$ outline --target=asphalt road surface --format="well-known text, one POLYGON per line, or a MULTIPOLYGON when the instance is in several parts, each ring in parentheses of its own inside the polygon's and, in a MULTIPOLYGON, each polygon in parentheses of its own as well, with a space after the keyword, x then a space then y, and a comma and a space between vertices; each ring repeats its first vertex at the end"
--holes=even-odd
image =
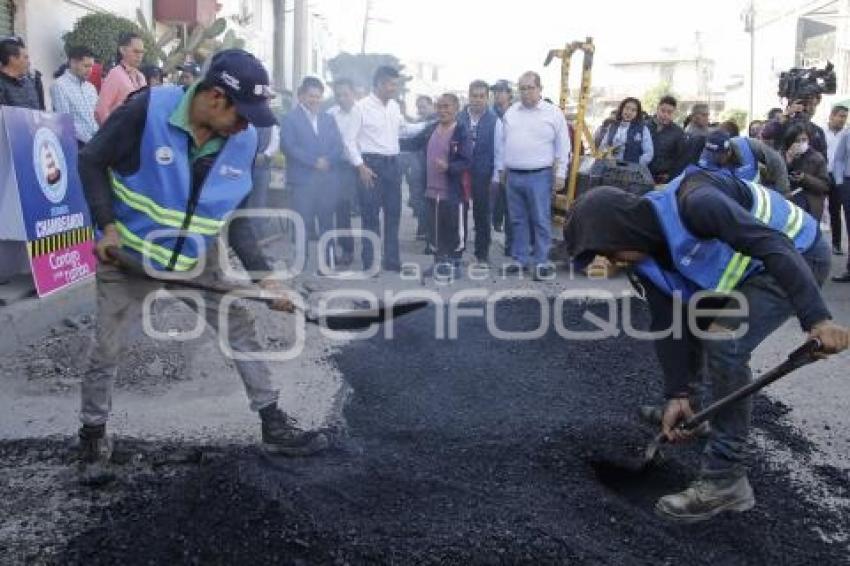
MULTIPOLYGON (((427 309, 397 322, 392 342, 380 336, 344 347, 333 360, 352 389, 344 414, 346 425, 335 431, 335 447, 323 457, 291 460, 269 459, 252 447, 167 446, 145 442, 128 443, 126 471, 115 485, 100 493, 68 487, 77 499, 95 508, 96 520, 62 544, 52 561, 64 564, 580 564, 840 564, 848 558, 845 528, 850 522, 848 509, 828 504, 829 495, 848 498, 848 471, 821 465, 812 471, 821 489, 797 481, 790 466, 777 466, 760 447, 754 453, 751 479, 759 503, 754 510, 693 526, 672 525, 653 515, 653 504, 659 496, 683 488, 694 475, 699 445, 668 450, 666 464, 638 481, 615 481, 597 476, 588 460, 599 450, 634 450, 652 434, 634 418, 637 404, 658 400, 660 382, 651 344, 622 337, 593 342, 565 341, 551 327, 543 338, 532 341, 495 341, 480 318, 461 319, 459 340, 434 339, 434 309, 427 309)), ((760 441, 789 453, 795 466, 806 466, 814 446, 786 422, 787 407, 761 396, 756 402, 755 423, 760 441)), ((72 460, 65 440, 20 440, 0 443, 0 460, 4 466, 35 467, 47 460, 63 466, 72 460)), ((502 329, 531 329, 540 321, 538 307, 531 301, 500 302, 496 317, 502 329)), ((575 329, 585 307, 573 304, 562 314, 568 326, 575 329)), ((45 496, 72 481, 57 473, 56 484, 45 488, 45 496)))

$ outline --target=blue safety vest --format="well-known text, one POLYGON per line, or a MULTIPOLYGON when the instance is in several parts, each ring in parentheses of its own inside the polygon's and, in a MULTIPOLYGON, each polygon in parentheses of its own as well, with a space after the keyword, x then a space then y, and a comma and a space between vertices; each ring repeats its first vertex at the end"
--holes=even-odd
MULTIPOLYGON (((678 195, 683 177, 679 177, 667 185, 665 189, 649 193, 643 197, 651 201, 661 225, 677 273, 672 273, 663 269, 653 260, 649 259, 637 265, 636 271, 649 279, 661 290, 669 294, 678 291, 687 299, 696 290, 710 290, 723 293, 733 291, 747 276, 764 269, 761 262, 736 251, 726 243, 716 239, 701 239, 690 233, 684 225, 679 214, 678 195)), ((750 213, 758 220, 768 226, 787 235, 794 243, 797 251, 806 252, 818 238, 818 224, 809 214, 777 193, 751 181, 745 181, 746 185, 751 191, 753 203, 750 213)))
MULTIPOLYGON (((734 176, 742 180, 759 182, 759 163, 749 144, 748 139, 740 136, 729 139, 734 152, 741 164, 736 167, 728 169, 734 176)), ((717 166, 708 162, 704 159, 700 157, 699 164, 700 168, 716 171, 723 170, 717 166)))
POLYGON ((151 265, 161 270, 187 271, 193 268, 212 240, 222 229, 228 216, 248 195, 252 186, 252 165, 257 149, 257 134, 252 126, 237 134, 228 137, 202 185, 196 206, 189 220, 187 212, 192 188, 192 168, 189 150, 191 141, 188 133, 170 123, 169 118, 179 104, 184 93, 180 87, 162 86, 151 89, 147 117, 141 142, 140 166, 137 172, 126 176, 112 171, 115 223, 122 240, 122 245, 135 255, 148 258, 151 265))

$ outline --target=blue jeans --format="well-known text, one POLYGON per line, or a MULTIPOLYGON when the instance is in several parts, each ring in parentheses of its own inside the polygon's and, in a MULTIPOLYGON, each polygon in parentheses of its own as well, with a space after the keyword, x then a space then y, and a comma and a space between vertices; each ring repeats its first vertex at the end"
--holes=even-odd
MULTIPOLYGON (((715 322, 721 326, 733 330, 745 322, 749 327, 748 331, 738 339, 721 340, 706 340, 701 343, 707 362, 707 371, 711 381, 711 396, 716 401, 753 380, 749 364, 753 350, 795 313, 793 306, 775 279, 767 273, 760 273, 745 280, 737 289, 749 302, 749 316, 739 320, 724 319, 715 322)), ((701 477, 714 479, 733 479, 746 475, 747 439, 751 418, 753 400, 749 397, 718 413, 711 421, 711 435, 706 445, 701 464, 701 477)), ((830 269, 831 253, 826 241, 821 238, 804 256, 820 286, 827 277, 830 269)))
MULTIPOLYGON (((400 270, 399 231, 401 208, 401 176, 398 156, 385 156, 370 154, 363 154, 364 163, 376 174, 373 188, 368 188, 358 181, 358 194, 361 210, 362 229, 382 235, 383 251, 383 268, 393 270, 400 270), (383 210, 383 231, 381 234, 380 211, 383 210)), ((374 260, 374 251, 370 240, 363 240, 362 258, 364 270, 369 270, 374 260)))
POLYGON ((532 267, 547 263, 551 241, 551 200, 553 181, 553 173, 550 167, 537 172, 523 172, 509 169, 507 176, 507 196, 509 215, 512 227, 512 240, 511 257, 523 266, 532 267), (529 258, 530 238, 530 231, 533 231, 535 240, 532 254, 529 258))

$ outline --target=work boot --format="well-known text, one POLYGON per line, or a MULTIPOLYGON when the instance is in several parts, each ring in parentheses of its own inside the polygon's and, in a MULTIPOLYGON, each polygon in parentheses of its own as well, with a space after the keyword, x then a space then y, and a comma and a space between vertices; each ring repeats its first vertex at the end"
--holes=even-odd
POLYGON ((755 504, 754 492, 745 476, 737 479, 727 480, 719 480, 699 479, 695 481, 685 490, 679 493, 671 494, 660 498, 655 506, 656 512, 661 517, 674 521, 688 523, 703 521, 711 518, 725 511, 743 512, 751 509, 755 504))
POLYGON ((106 434, 105 425, 93 426, 84 424, 79 431, 79 459, 78 464, 79 480, 82 485, 96 486, 103 485, 114 480, 115 476, 110 464, 112 452, 112 441, 106 434))
POLYGON ((329 443, 327 436, 320 432, 302 430, 296 426, 296 421, 279 409, 276 404, 259 410, 262 423, 262 444, 264 449, 270 453, 288 456, 305 456, 314 454, 323 450, 328 447, 329 443))

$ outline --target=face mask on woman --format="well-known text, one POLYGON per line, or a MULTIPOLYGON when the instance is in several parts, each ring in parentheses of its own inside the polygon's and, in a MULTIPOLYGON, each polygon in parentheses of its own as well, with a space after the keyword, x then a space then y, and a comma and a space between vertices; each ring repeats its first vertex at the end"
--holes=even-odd
POLYGON ((808 141, 799 141, 801 142, 796 142, 791 145, 788 150, 788 154, 791 156, 799 156, 806 152, 809 148, 809 144, 808 141))

